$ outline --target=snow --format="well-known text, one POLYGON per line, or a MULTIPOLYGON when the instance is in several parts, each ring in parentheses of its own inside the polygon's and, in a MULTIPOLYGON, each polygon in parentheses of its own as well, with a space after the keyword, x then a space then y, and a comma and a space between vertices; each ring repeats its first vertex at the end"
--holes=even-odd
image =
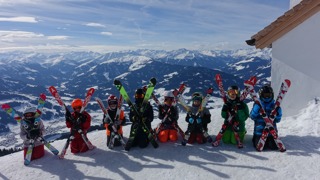
POLYGON ((26 67, 25 68, 26 71, 30 71, 36 73, 34 72, 39 72, 37 70, 26 67))
MULTIPOLYGON (((106 138, 105 131, 96 131, 88 133, 88 137, 97 148, 93 150, 80 154, 75 155, 71 153, 69 148, 64 160, 60 159, 46 150, 45 156, 40 159, 32 161, 29 166, 24 166, 22 151, 1 157, 0 158, 0 178, 5 179, 111 179, 219 179, 256 179, 260 178, 265 179, 292 179, 316 179, 319 177, 320 131, 320 104, 316 104, 312 101, 296 115, 284 117, 279 124, 279 134, 287 148, 286 152, 282 153, 278 151, 269 151, 257 152, 252 146, 251 142, 253 127, 253 122, 249 118, 246 125, 248 132, 246 136, 243 149, 239 149, 234 145, 227 145, 222 143, 219 147, 212 147, 209 143, 201 145, 197 144, 184 146, 180 145, 180 139, 176 142, 160 143, 160 148, 154 149, 150 144, 146 149, 141 149, 137 147, 132 148, 129 152, 124 151, 122 147, 116 147, 112 150, 108 149, 105 144, 106 138)), ((212 115, 212 121, 209 125, 209 134, 215 136, 218 132, 223 121, 220 115, 222 103, 221 99, 212 98, 215 101, 209 102, 208 107, 214 107, 210 111, 212 115)), ((187 125, 183 118, 187 115, 182 111, 180 114, 179 123, 181 128, 185 130, 187 125)), ((53 141, 52 145, 61 150, 66 140, 53 141)), ((124 126, 124 136, 127 138, 129 134, 130 126, 124 126)), ((154 128, 159 121, 156 117, 152 125, 154 128)), ((252 103, 247 104, 251 110, 252 103)))
POLYGON ((241 61, 235 63, 235 65, 237 65, 245 63, 253 62, 254 60, 254 58, 249 58, 251 59, 245 59, 241 61))

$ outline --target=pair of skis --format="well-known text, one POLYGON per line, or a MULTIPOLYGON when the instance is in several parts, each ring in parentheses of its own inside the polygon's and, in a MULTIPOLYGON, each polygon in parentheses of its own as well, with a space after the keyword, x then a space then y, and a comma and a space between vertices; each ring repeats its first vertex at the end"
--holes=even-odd
MULTIPOLYGON (((239 148, 243 148, 243 144, 240 139, 238 132, 238 122, 234 121, 234 115, 232 115, 229 111, 228 114, 227 125, 225 122, 222 126, 214 142, 212 142, 212 146, 216 147, 219 146, 219 145, 224 133, 229 126, 232 126, 232 129, 234 133, 235 138, 237 142, 237 147, 239 148)), ((224 102, 225 103, 227 102, 227 98, 223 85, 222 78, 220 74, 216 74, 215 78, 215 82, 217 83, 220 93, 220 95, 224 102)), ((240 101, 244 101, 249 93, 249 89, 250 88, 246 87, 240 96, 240 101)), ((254 77, 252 77, 247 81, 249 82, 253 85, 255 85, 257 81, 257 79, 254 75, 254 77)))
MULTIPOLYGON (((74 129, 74 126, 71 130, 71 132, 62 150, 59 155, 59 159, 63 159, 65 155, 67 150, 70 143, 74 138, 75 131, 79 133, 89 149, 93 149, 94 147, 85 135, 81 128, 77 129, 74 129)), ((54 86, 50 86, 48 89, 49 91, 59 104, 61 106, 65 108, 66 112, 70 112, 66 105, 65 104, 62 100, 57 90, 54 86)), ((83 105, 80 111, 80 113, 82 113, 86 107, 90 100, 95 90, 94 88, 90 88, 87 92, 86 96, 84 100, 83 105)), ((74 123, 79 123, 79 118, 76 120, 71 117, 74 123)))
POLYGON ((256 148, 257 151, 262 151, 264 147, 267 138, 269 134, 271 134, 280 152, 284 152, 287 150, 286 149, 283 143, 280 139, 277 132, 273 126, 273 122, 275 118, 277 113, 277 109, 279 108, 282 101, 287 92, 291 85, 291 81, 287 79, 285 79, 282 83, 279 92, 278 96, 277 96, 274 109, 271 112, 269 116, 268 117, 260 102, 254 89, 254 84, 250 83, 252 82, 247 81, 244 83, 247 88, 248 86, 249 92, 255 104, 257 104, 260 108, 259 113, 265 122, 266 125, 258 142, 256 148))
POLYGON ((158 148, 158 143, 156 142, 156 138, 153 130, 148 128, 144 121, 143 122, 142 117, 141 117, 145 110, 148 104, 148 102, 151 96, 153 91, 156 84, 156 80, 155 78, 151 78, 147 87, 144 98, 142 103, 142 107, 138 109, 135 107, 119 79, 114 80, 114 84, 129 106, 129 108, 133 110, 135 114, 139 117, 139 122, 137 123, 133 123, 129 138, 126 144, 125 149, 127 151, 129 151, 132 145, 138 130, 140 126, 146 134, 150 142, 154 148, 158 148))
POLYGON ((121 120, 119 120, 121 110, 122 100, 122 95, 120 95, 118 102, 116 114, 113 120, 108 113, 108 111, 105 107, 101 99, 97 97, 95 99, 102 110, 105 116, 104 123, 106 123, 105 120, 105 118, 108 122, 108 120, 111 122, 113 131, 111 133, 110 137, 110 141, 108 145, 109 148, 112 149, 114 148, 114 143, 116 139, 120 139, 119 140, 124 148, 125 148, 126 143, 123 138, 118 132, 116 122, 121 120))
MULTIPOLYGON (((206 96, 203 98, 199 108, 196 114, 192 114, 190 107, 187 104, 184 98, 183 98, 181 89, 183 89, 185 88, 185 84, 181 84, 179 90, 175 92, 174 91, 174 95, 177 99, 180 104, 184 107, 188 114, 194 117, 199 117, 207 103, 212 95, 213 91, 213 88, 209 88, 206 93, 206 96)), ((198 122, 195 122, 191 125, 193 126, 188 127, 187 131, 185 133, 185 137, 183 140, 182 145, 186 145, 187 142, 192 132, 196 126, 198 124, 194 124, 198 122)), ((212 142, 212 138, 211 137, 208 133, 203 127, 204 126, 200 125, 201 131, 203 135, 207 140, 208 142, 212 142)))
MULTIPOLYGON (((25 156, 24 163, 25 165, 29 165, 30 164, 34 146, 36 139, 38 140, 46 146, 53 154, 58 155, 59 151, 47 141, 42 137, 37 137, 34 139, 30 139, 29 142, 28 148, 26 154, 26 158, 25 156)), ((2 109, 19 123, 23 123, 20 125, 25 126, 26 126, 25 122, 23 121, 21 116, 8 104, 3 104, 1 107, 2 109)), ((35 120, 34 125, 38 125, 40 120, 40 117, 42 113, 42 110, 44 106, 46 99, 46 95, 42 93, 39 97, 38 99, 38 103, 37 108, 35 114, 35 120)))

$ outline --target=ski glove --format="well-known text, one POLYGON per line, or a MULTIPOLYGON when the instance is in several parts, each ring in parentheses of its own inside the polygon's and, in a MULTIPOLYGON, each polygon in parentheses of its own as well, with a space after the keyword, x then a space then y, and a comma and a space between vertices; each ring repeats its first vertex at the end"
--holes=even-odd
POLYGON ((77 117, 78 116, 80 122, 83 123, 85 122, 87 118, 85 114, 79 113, 77 113, 77 117))
POLYGON ((117 126, 122 125, 122 122, 119 120, 117 120, 114 122, 117 126))
POLYGON ((71 115, 70 111, 67 110, 65 115, 66 121, 71 121, 71 115))
POLYGON ((115 125, 117 130, 121 129, 119 128, 121 127, 112 123, 111 122, 108 126, 108 130, 112 132, 114 131, 113 128, 114 124, 115 125))
POLYGON ((38 137, 39 135, 40 137, 40 129, 34 129, 30 131, 27 135, 27 139, 34 139, 38 137))
POLYGON ((132 116, 132 122, 134 122, 138 121, 138 118, 136 116, 132 116))
POLYGON ((43 142, 44 139, 40 136, 36 138, 36 141, 43 142))
POLYGON ((197 118, 197 124, 201 124, 202 120, 201 118, 197 118))
POLYGON ((236 114, 235 110, 233 109, 232 109, 228 112, 230 112, 230 115, 234 117, 236 114))
POLYGON ((102 121, 103 124, 105 124, 109 123, 107 117, 104 117, 102 121))
POLYGON ((142 122, 144 122, 144 124, 147 120, 147 118, 142 118, 142 122))
POLYGON ((194 123, 194 119, 193 118, 189 118, 189 120, 188 120, 190 124, 193 124, 194 123))

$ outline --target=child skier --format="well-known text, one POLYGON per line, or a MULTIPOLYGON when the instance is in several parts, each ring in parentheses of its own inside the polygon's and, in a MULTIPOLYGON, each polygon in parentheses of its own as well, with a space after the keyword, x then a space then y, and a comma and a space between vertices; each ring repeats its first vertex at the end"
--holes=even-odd
MULTIPOLYGON (((255 104, 254 104, 252 109, 250 113, 250 117, 254 122, 254 129, 252 143, 253 141, 253 146, 256 147, 261 136, 263 130, 266 125, 263 119, 259 113, 260 107, 259 105, 255 104)), ((267 115, 268 116, 269 116, 275 105, 274 94, 273 90, 271 86, 266 85, 262 87, 259 91, 259 97, 262 107, 265 111, 267 115)), ((271 134, 269 134, 265 143, 264 148, 268 148, 273 150, 277 150, 278 148, 271 134)), ((277 110, 277 114, 274 120, 273 125, 276 131, 277 131, 277 123, 279 123, 281 119, 282 115, 282 109, 279 107, 277 110)))
POLYGON ((76 153, 85 152, 89 149, 88 148, 81 135, 77 130, 81 129, 85 137, 87 137, 87 132, 90 127, 91 123, 91 116, 85 111, 84 110, 81 114, 80 112, 81 108, 82 108, 83 104, 82 100, 77 98, 72 101, 71 106, 75 112, 71 113, 67 110, 66 117, 66 126, 72 130, 69 131, 75 131, 74 134, 74 140, 73 138, 70 145, 71 151, 71 152, 75 154, 76 153))
MULTIPOLYGON (((107 139, 107 146, 109 146, 112 139, 111 135, 114 131, 113 127, 112 126, 116 125, 117 132, 119 135, 123 137, 122 125, 124 125, 126 121, 124 113, 124 111, 120 109, 119 108, 120 112, 118 119, 116 119, 116 117, 118 109, 118 98, 114 95, 110 95, 107 100, 108 105, 107 112, 110 118, 106 118, 105 114, 103 118, 104 125, 106 129, 107 139)), ((116 140, 115 138, 114 146, 120 146, 121 144, 119 138, 117 138, 116 140)))
POLYGON ((26 155, 30 141, 34 140, 34 146, 32 154, 31 159, 32 160, 40 158, 44 156, 44 146, 42 142, 41 141, 43 137, 45 131, 44 126, 42 120, 40 120, 40 118, 36 120, 35 116, 37 108, 33 107, 27 107, 24 112, 20 127, 20 136, 23 141, 24 147, 24 157, 25 159, 26 155))
POLYGON ((209 135, 208 139, 204 137, 203 132, 207 132, 208 130, 207 126, 211 121, 211 115, 209 111, 206 107, 202 107, 204 109, 198 113, 201 106, 202 101, 203 97, 201 93, 197 92, 196 92, 192 94, 192 105, 193 106, 189 107, 190 111, 187 115, 185 119, 185 120, 188 124, 188 127, 186 133, 185 131, 186 136, 190 135, 187 143, 192 144, 193 144, 196 140, 198 144, 202 144, 207 142, 207 139, 208 141, 210 137, 209 135))
POLYGON ((177 124, 177 120, 179 119, 179 112, 177 106, 173 105, 174 100, 174 96, 172 92, 170 91, 165 91, 164 94, 164 104, 159 105, 159 108, 158 106, 159 111, 158 118, 162 121, 156 132, 158 132, 158 140, 161 142, 167 142, 168 140, 173 141, 177 141, 178 138, 177 131, 174 126, 177 124))
POLYGON ((148 129, 149 130, 151 130, 151 123, 153 120, 154 116, 152 107, 150 103, 148 101, 148 103, 144 109, 143 109, 142 105, 145 94, 144 90, 140 88, 135 91, 135 103, 134 105, 136 109, 141 114, 136 114, 138 113, 133 110, 133 108, 130 109, 129 118, 132 123, 131 129, 130 132, 130 137, 128 138, 134 137, 134 138, 133 142, 128 141, 125 148, 128 151, 131 147, 138 146, 141 148, 144 148, 148 146, 149 142, 147 133, 147 129, 146 128, 145 130, 144 123, 148 129))
POLYGON ((226 120, 223 122, 229 126, 227 128, 223 135, 222 140, 225 143, 237 144, 236 137, 235 139, 234 131, 238 132, 241 143, 242 143, 246 133, 245 122, 249 116, 249 111, 248 107, 246 103, 242 101, 240 101, 240 91, 238 87, 239 86, 229 86, 227 92, 227 102, 223 105, 221 113, 221 116, 226 120), (228 122, 228 119, 230 115, 234 116, 234 118, 230 121, 232 122, 228 122))

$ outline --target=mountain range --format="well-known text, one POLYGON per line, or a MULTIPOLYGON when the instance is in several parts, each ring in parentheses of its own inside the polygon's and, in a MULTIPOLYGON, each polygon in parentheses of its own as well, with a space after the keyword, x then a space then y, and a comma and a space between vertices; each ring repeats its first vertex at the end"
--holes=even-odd
MULTIPOLYGON (((185 83, 191 90, 184 95, 190 96, 192 92, 199 91, 204 93, 207 88, 212 87, 215 89, 214 96, 219 96, 216 84, 214 82, 214 78, 215 74, 220 73, 223 77, 225 89, 230 85, 236 84, 243 88, 243 81, 247 79, 251 76, 257 76, 259 80, 259 85, 269 83, 271 74, 271 54, 270 50, 245 49, 223 51, 217 50, 205 50, 207 51, 180 49, 172 51, 139 49, 141 50, 130 51, 110 52, 105 54, 93 52, 44 53, 16 51, 3 53, 0 53, 0 70, 1 74, 0 81, 0 104, 7 103, 14 107, 21 115, 26 105, 37 105, 37 98, 40 93, 46 93, 48 100, 45 106, 45 112, 41 118, 45 120, 51 120, 64 115, 62 109, 47 91, 48 87, 52 85, 56 87, 68 106, 75 97, 83 98, 86 91, 89 87, 93 87, 97 90, 93 95, 105 100, 109 94, 119 94, 113 84, 114 79, 119 79, 124 85, 129 95, 133 96, 135 89, 147 84, 148 80, 154 76, 157 80, 155 95, 162 96, 157 91, 157 89, 171 90, 179 87, 179 83, 185 83)), ((1 122, 0 125, 0 133, 6 133, 10 131, 8 125, 17 123, 3 111, 0 111, 1 122)), ((88 106, 88 110, 94 111, 99 109, 99 105, 93 104, 92 106, 88 106)))

